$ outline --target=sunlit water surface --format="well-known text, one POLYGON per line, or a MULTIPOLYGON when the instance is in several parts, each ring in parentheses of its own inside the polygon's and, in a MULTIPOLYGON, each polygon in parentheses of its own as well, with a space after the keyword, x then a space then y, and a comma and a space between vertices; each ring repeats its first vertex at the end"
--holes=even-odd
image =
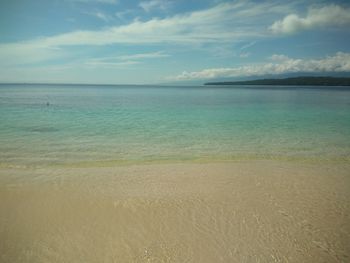
POLYGON ((2 166, 95 165, 102 163, 126 163, 223 160, 242 159, 268 159, 329 160, 348 161, 350 152, 350 90, 345 88, 287 87, 233 87, 207 86, 185 87, 135 86, 36 85, 0 85, 0 162, 2 166))

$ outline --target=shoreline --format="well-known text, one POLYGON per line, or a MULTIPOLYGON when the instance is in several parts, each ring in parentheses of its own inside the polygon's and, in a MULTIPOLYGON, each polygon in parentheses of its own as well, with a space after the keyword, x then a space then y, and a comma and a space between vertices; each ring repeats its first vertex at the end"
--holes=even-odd
POLYGON ((13 262, 60 262, 64 261, 107 262, 121 261, 126 262, 215 262, 249 261, 332 262, 347 261, 350 256, 348 245, 350 241, 350 206, 349 179, 350 164, 318 164, 275 161, 239 161, 241 162, 156 164, 107 167, 79 168, 0 169, 1 180, 0 193, 0 231, 3 241, 0 245, 3 260, 13 262))
POLYGON ((56 161, 50 162, 47 161, 34 163, 30 161, 28 162, 17 162, 13 163, 9 162, 0 162, 0 169, 42 169, 46 168, 48 169, 71 168, 97 168, 112 167, 127 166, 158 165, 185 164, 201 164, 224 163, 255 162, 288 162, 298 164, 350 164, 350 156, 332 156, 322 157, 313 155, 309 156, 285 155, 279 155, 239 154, 241 155, 225 156, 217 156, 195 157, 148 159, 125 159, 89 160, 79 160, 72 162, 64 161, 60 162, 56 161))

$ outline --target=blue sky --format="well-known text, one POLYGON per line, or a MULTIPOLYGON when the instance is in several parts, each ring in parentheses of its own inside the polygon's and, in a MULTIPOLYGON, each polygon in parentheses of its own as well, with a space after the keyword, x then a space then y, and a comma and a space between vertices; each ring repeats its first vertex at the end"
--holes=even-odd
POLYGON ((94 83, 113 84, 146 84, 174 82, 202 82, 223 78, 236 79, 254 76, 261 76, 303 72, 316 73, 350 73, 350 1, 265 1, 243 0, 232 1, 208 0, 146 0, 140 1, 122 0, 3 0, 0 3, 0 82, 94 83))

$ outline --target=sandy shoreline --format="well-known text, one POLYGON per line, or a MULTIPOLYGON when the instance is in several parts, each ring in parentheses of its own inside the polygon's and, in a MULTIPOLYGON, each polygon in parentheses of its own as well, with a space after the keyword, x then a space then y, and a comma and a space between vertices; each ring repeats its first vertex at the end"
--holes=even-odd
POLYGON ((327 165, 269 161, 248 161, 227 163, 142 165, 92 168, 12 169, 0 169, 0 262, 6 262, 346 262, 350 260, 350 164, 327 165))

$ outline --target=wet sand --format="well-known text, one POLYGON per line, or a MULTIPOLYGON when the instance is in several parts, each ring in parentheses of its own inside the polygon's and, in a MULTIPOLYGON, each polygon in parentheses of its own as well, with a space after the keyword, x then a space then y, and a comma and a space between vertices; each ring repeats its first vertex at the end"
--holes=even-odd
POLYGON ((288 262, 350 262, 350 164, 320 164, 273 161, 244 161, 227 163, 161 164, 89 168, 40 168, 34 169, 0 168, 0 262, 288 262))

